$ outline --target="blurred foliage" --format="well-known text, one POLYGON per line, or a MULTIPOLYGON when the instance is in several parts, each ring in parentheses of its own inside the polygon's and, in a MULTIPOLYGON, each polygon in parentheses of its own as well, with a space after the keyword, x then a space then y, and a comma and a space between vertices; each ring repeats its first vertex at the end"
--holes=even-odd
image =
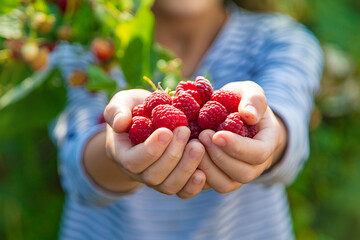
MULTIPOLYGON (((173 58, 171 53, 154 43, 152 34, 154 21, 149 8, 152 0, 16 0, 2 0, 0 7, 0 239, 18 240, 25 239, 56 239, 64 197, 57 177, 56 151, 47 134, 47 124, 63 107, 65 100, 64 80, 75 85, 82 85, 93 91, 105 91, 110 95, 121 87, 129 88, 143 86, 142 75, 157 78, 164 74, 166 85, 176 84, 180 79, 181 62, 173 58), (76 72, 68 79, 62 79, 56 67, 47 70, 48 55, 60 41, 76 42, 93 52, 96 61, 83 72, 76 72), (127 86, 118 86, 110 74, 114 67, 122 69, 127 80, 127 86)), ((263 10, 263 3, 275 10, 287 13, 308 26, 319 38, 323 46, 326 59, 322 88, 318 95, 310 126, 311 156, 298 178, 288 191, 294 223, 295 233, 298 239, 312 240, 355 239, 360 237, 360 209, 358 202, 360 198, 360 151, 359 145, 360 125, 360 30, 360 2, 356 0, 329 0, 325 2, 318 0, 273 0, 261 1, 245 0, 238 3, 242 6, 254 10, 263 10)))
POLYGON ((360 198, 360 150, 359 146, 360 122, 360 36, 359 30, 360 22, 360 3, 356 0, 330 0, 325 2, 319 0, 307 1, 294 1, 302 4, 301 12, 293 8, 288 8, 290 14, 306 24, 317 36, 323 45, 325 56, 325 65, 321 91, 318 94, 310 125, 311 154, 307 163, 294 184, 288 190, 289 197, 294 223, 295 233, 298 239, 321 240, 346 239, 360 239, 360 207, 358 203, 360 198))

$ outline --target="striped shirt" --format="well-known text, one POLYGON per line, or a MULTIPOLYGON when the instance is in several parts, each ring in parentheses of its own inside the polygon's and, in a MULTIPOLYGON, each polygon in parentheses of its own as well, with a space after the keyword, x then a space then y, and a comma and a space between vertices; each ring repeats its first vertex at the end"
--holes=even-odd
MULTIPOLYGON (((89 138, 105 128, 105 124, 97 125, 97 118, 103 111, 108 101, 104 95, 97 93, 91 93, 80 87, 67 87, 67 107, 51 127, 51 134, 59 149, 59 169, 62 185, 66 193, 66 197, 59 239, 97 239, 153 240, 192 239, 198 240, 269 239, 294 239, 285 186, 292 182, 302 167, 309 154, 308 123, 313 104, 313 96, 319 86, 323 62, 322 52, 316 39, 305 27, 286 16, 279 14, 253 13, 233 6, 227 22, 202 60, 195 75, 210 75, 215 89, 219 89, 227 83, 235 81, 252 80, 264 89, 270 108, 283 119, 288 131, 288 145, 282 160, 268 172, 264 173, 254 181, 229 194, 221 195, 212 190, 203 191, 193 198, 186 200, 161 194, 145 186, 129 195, 118 195, 101 189, 87 176, 81 163, 82 151, 89 138)), ((51 57, 51 63, 59 66, 66 80, 72 70, 78 68, 82 69, 94 61, 92 55, 77 44, 70 45, 65 43, 60 45, 51 57)))

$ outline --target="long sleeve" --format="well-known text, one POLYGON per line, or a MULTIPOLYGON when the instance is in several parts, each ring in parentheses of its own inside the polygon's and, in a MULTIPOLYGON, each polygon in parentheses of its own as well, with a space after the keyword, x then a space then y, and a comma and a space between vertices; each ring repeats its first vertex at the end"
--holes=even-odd
MULTIPOLYGON (((295 178, 309 155, 309 140, 308 131, 309 120, 313 106, 314 95, 319 88, 323 65, 323 56, 321 48, 318 42, 315 38, 305 27, 286 18, 282 21, 271 21, 279 25, 273 24, 271 29, 277 29, 267 31, 267 37, 259 50, 260 54, 257 59, 254 81, 258 83, 264 90, 270 107, 284 122, 287 128, 288 134, 287 148, 283 157, 271 170, 263 174, 257 181, 268 184, 281 183, 290 184, 295 178)), ((266 22, 261 26, 268 26, 266 22)))
MULTIPOLYGON (((84 148, 89 139, 97 133, 105 129, 106 124, 99 124, 98 120, 104 109, 108 101, 105 95, 101 93, 92 93, 88 91, 83 87, 74 87, 70 86, 65 82, 67 89, 67 101, 65 109, 55 121, 50 125, 50 134, 59 151, 59 171, 62 186, 68 197, 84 204, 92 204, 102 206, 110 203, 120 195, 107 192, 96 185, 89 177, 85 171, 82 161, 82 157, 84 148)), ((55 51, 51 56, 50 63, 50 67, 55 65, 59 68, 66 82, 73 69, 80 69, 85 70, 88 64, 94 62, 93 56, 79 45, 63 44, 59 45, 55 51)))

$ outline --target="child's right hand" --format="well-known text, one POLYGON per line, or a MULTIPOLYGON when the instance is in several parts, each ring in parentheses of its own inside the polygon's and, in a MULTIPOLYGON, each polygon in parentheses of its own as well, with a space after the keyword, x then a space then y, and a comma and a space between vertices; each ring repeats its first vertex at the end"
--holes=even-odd
POLYGON ((110 126, 107 127, 106 148, 108 156, 116 161, 124 174, 132 181, 136 181, 147 185, 162 193, 170 195, 176 194, 181 198, 185 199, 193 197, 201 191, 205 183, 206 179, 204 172, 197 169, 205 152, 203 145, 197 140, 193 140, 188 143, 188 139, 190 135, 190 130, 183 126, 176 128, 173 132, 165 128, 159 128, 143 143, 133 146, 128 136, 127 130, 131 124, 132 112, 132 108, 143 103, 144 99, 151 93, 149 91, 136 89, 119 92, 113 97, 104 112, 105 119, 110 126))

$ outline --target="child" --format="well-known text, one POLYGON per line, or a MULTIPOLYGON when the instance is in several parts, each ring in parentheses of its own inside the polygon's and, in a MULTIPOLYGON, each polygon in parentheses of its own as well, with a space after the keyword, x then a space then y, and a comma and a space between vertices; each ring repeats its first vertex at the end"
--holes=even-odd
MULTIPOLYGON (((156 20, 155 29, 156 41, 173 51, 183 62, 182 75, 192 79, 199 75, 210 74, 215 89, 230 89, 243 97, 238 111, 248 124, 259 124, 259 133, 252 139, 246 139, 229 132, 203 131, 197 140, 188 141, 190 130, 186 127, 179 127, 172 132, 163 128, 156 130, 145 143, 133 147, 126 132, 131 120, 131 109, 142 102, 150 93, 145 90, 131 90, 118 92, 109 103, 103 95, 90 93, 82 88, 68 88, 68 104, 53 129, 53 135, 59 147, 62 184, 67 194, 59 239, 220 239, 294 239, 285 189, 285 185, 291 183, 301 168, 309 153, 308 132, 308 123, 313 103, 313 94, 318 90, 322 67, 322 53, 317 41, 308 30, 288 17, 278 14, 252 13, 231 4, 225 6, 222 0, 156 0, 153 9, 156 20), (97 118, 105 108, 104 115, 108 125, 97 125, 97 118)), ((92 57, 77 46, 61 45, 51 58, 60 66, 66 78, 74 68, 82 68, 92 61, 92 57)))

